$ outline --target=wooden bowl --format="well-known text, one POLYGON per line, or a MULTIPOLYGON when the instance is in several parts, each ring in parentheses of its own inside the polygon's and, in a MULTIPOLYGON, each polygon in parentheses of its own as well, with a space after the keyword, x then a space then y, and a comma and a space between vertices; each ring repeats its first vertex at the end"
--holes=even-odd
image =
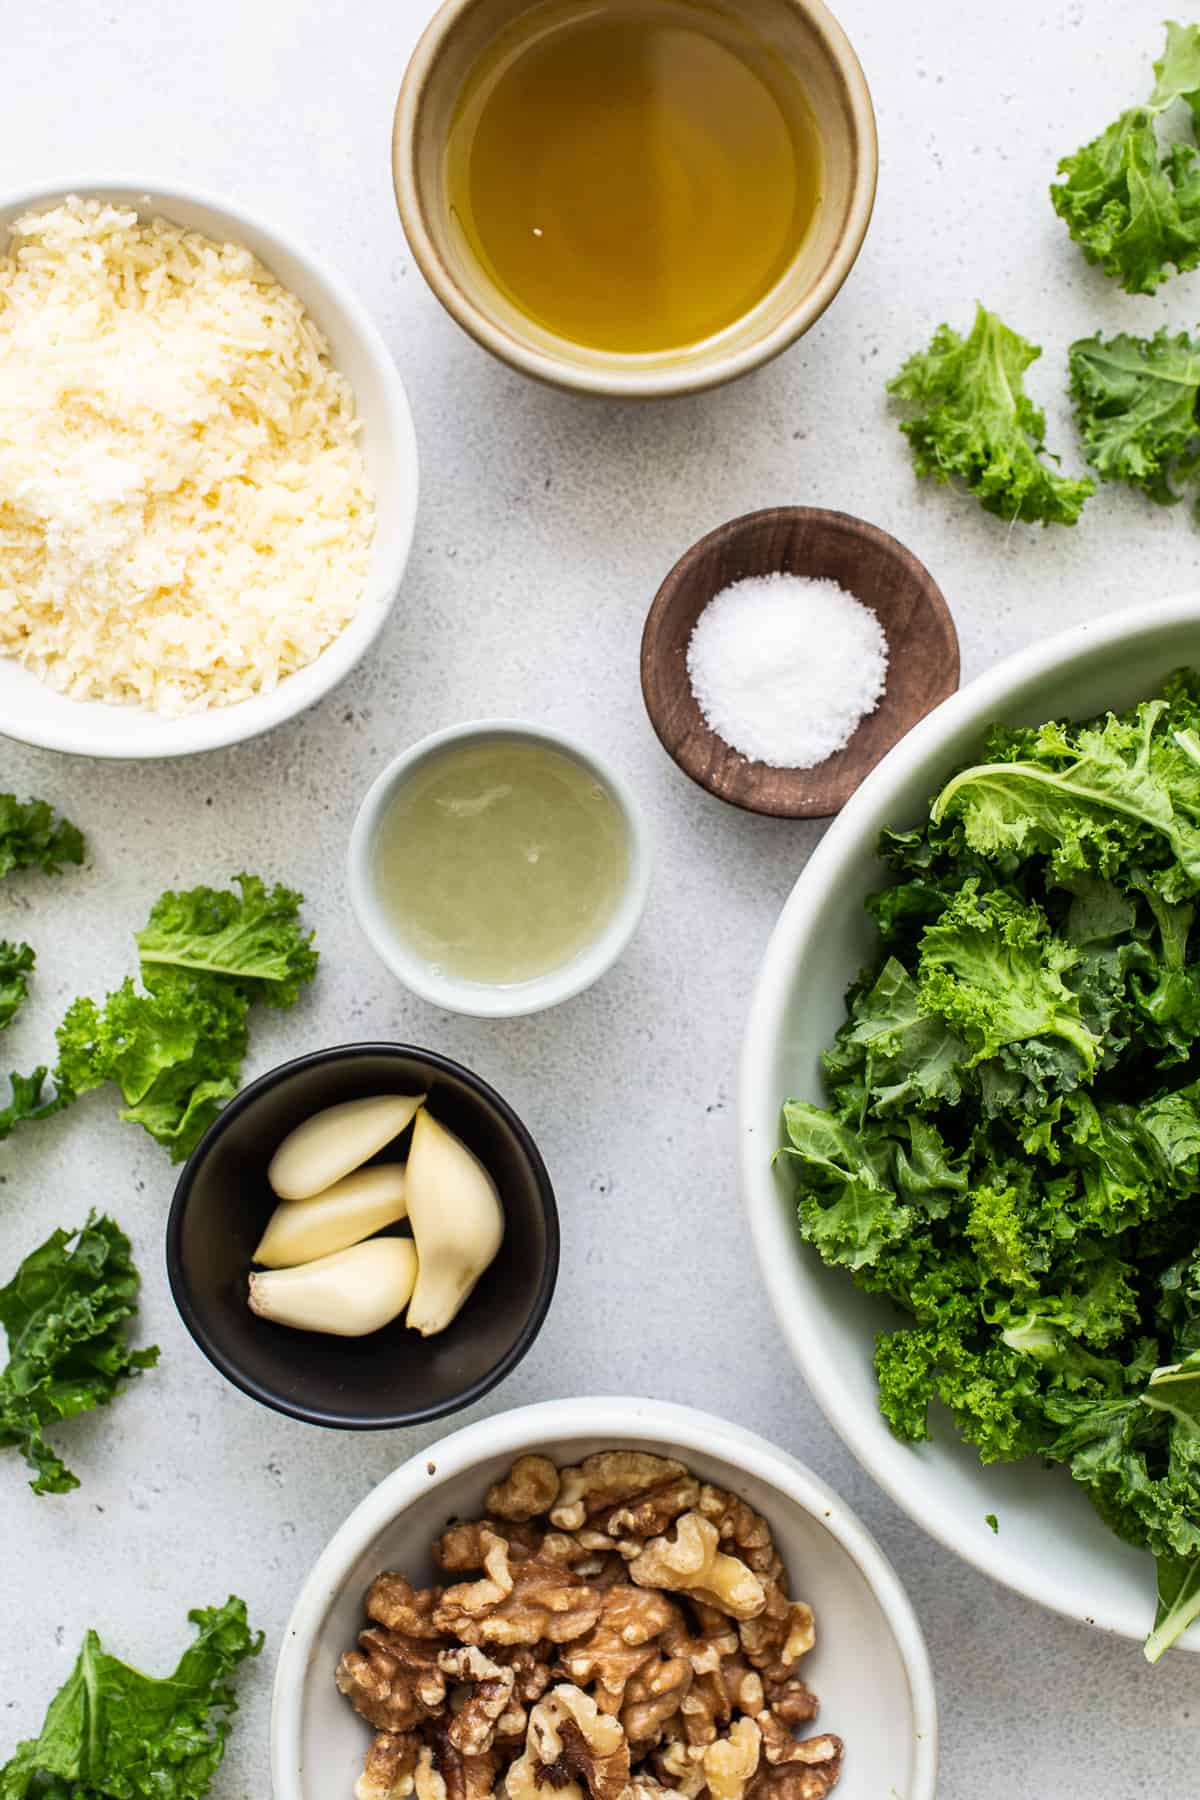
POLYGON ((647 617, 641 645, 641 685, 648 715, 663 746, 687 775, 718 797, 747 810, 782 817, 826 817, 837 812, 871 770, 906 732, 959 686, 960 660, 955 626, 939 587, 919 560, 888 533, 854 516, 817 508, 781 507, 744 515, 711 531, 682 556, 661 585, 647 617), (703 718, 693 692, 686 664, 688 643, 701 612, 717 593, 741 578, 776 572, 834 580, 875 612, 886 635, 889 656, 885 691, 874 712, 862 720, 847 746, 810 769, 778 768, 744 758, 714 733, 703 718))

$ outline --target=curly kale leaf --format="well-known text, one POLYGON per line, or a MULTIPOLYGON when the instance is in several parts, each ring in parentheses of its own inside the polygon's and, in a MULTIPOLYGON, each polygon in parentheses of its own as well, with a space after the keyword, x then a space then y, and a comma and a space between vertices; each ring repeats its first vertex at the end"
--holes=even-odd
POLYGON ((121 1117, 141 1125, 179 1161, 187 1156, 225 1103, 237 1090, 241 1064, 247 1046, 249 998, 233 984, 206 975, 160 981, 153 993, 140 993, 130 979, 108 996, 102 1008, 86 997, 74 1001, 57 1031, 59 1056, 54 1078, 60 1091, 76 1096, 112 1080, 126 1102, 121 1117))
POLYGON ((1144 1384, 1100 1400, 1051 1394, 1046 1401, 1047 1416, 1061 1428, 1048 1453, 1066 1462, 1108 1523, 1125 1540, 1150 1547, 1158 1563, 1158 1611, 1144 1654, 1153 1663, 1200 1613, 1200 1590, 1197 1586, 1200 1552, 1200 1356, 1193 1355, 1182 1362, 1153 1369, 1144 1384))
POLYGON ((1153 110, 1144 106, 1127 110, 1097 138, 1058 163, 1058 173, 1067 178, 1049 189, 1054 207, 1087 260, 1099 265, 1129 293, 1152 294, 1170 275, 1170 264, 1183 273, 1200 265, 1200 175, 1193 146, 1178 143, 1160 157, 1153 110))
POLYGON ((968 845, 983 856, 1049 856, 1053 876, 1066 886, 1080 873, 1109 877, 1143 855, 1150 866, 1172 862, 1177 866, 1155 884, 1168 900, 1200 891, 1200 737, 1193 727, 1174 729, 1167 698, 1144 702, 1124 715, 1110 715, 1100 724, 1075 728, 1052 722, 1039 730, 1024 761, 976 764, 955 774, 934 801, 930 812, 935 825, 953 816, 960 822, 968 845))
POLYGON ((806 1234, 818 1245, 824 1258, 855 1270, 875 1260, 884 1245, 907 1231, 913 1215, 900 1202, 887 1176, 887 1144, 869 1145, 859 1134, 821 1109, 798 1102, 788 1102, 783 1113, 789 1142, 780 1154, 802 1163, 807 1192, 800 1205, 806 1234))
POLYGON ((837 1045, 824 1059, 827 1075, 834 1088, 860 1080, 869 1110, 879 1115, 956 1103, 962 1092, 961 1071, 969 1056, 965 1044, 946 1024, 922 1009, 919 987, 896 957, 888 957, 873 984, 854 998, 849 1022, 839 1034, 837 1045))
POLYGON ((57 1230, 22 1262, 9 1284, 0 1289, 0 1322, 8 1335, 9 1361, 0 1373, 0 1447, 17 1447, 36 1474, 31 1486, 36 1494, 65 1493, 79 1484, 43 1435, 47 1426, 111 1402, 127 1381, 157 1361, 157 1348, 130 1350, 125 1338, 126 1323, 136 1316, 139 1276, 131 1258, 129 1241, 111 1219, 92 1216, 79 1231, 57 1230))
POLYGON ((1182 273, 1200 266, 1200 174, 1193 145, 1176 143, 1160 155, 1155 120, 1179 99, 1186 99, 1195 115, 1200 84, 1200 27, 1171 24, 1163 57, 1155 65, 1157 82, 1147 104, 1126 110, 1102 134, 1057 165, 1064 180, 1050 187, 1051 202, 1088 261, 1099 265, 1129 293, 1152 293, 1169 275, 1171 264, 1182 273))
POLYGON ((1062 475, 1044 461, 1045 418, 1024 390, 1024 372, 1042 352, 978 303, 973 328, 965 339, 943 323, 926 350, 912 355, 889 385, 889 391, 907 404, 915 414, 900 425, 911 443, 916 474, 945 482, 959 476, 986 510, 1013 522, 1074 525, 1095 483, 1062 475))
POLYGON ((44 1091, 48 1070, 42 1065, 27 1076, 15 1072, 10 1075, 10 1097, 8 1103, 0 1108, 0 1140, 6 1138, 17 1125, 23 1122, 43 1120, 52 1116, 68 1105, 73 1097, 69 1092, 46 1095, 44 1091))
POLYGON ((28 991, 27 977, 35 965, 35 953, 29 945, 0 939, 0 1031, 8 1026, 26 998, 28 991))
POLYGON ((960 1430, 978 1447, 982 1462, 1017 1460, 1036 1451, 1040 1440, 1039 1384, 1036 1372, 1017 1355, 996 1342, 979 1347, 970 1346, 956 1334, 935 1328, 915 1328, 883 1334, 877 1339, 875 1357, 881 1409, 897 1435, 914 1442, 929 1437, 927 1415, 930 1401, 936 1397, 950 1409, 960 1430))
POLYGON ((312 934, 302 934, 298 922, 303 896, 279 884, 269 890, 260 878, 243 874, 235 877, 241 894, 201 886, 185 892, 165 892, 154 905, 146 926, 136 935, 144 984, 155 987, 158 969, 171 968, 221 976, 235 983, 247 1001, 260 1000, 272 1007, 289 1007, 316 972, 317 954, 312 947, 312 934))
POLYGON ((1083 1022, 1079 999, 1062 979, 1077 963, 1077 951, 1051 934, 1044 913, 999 891, 979 896, 974 882, 968 882, 936 924, 927 928, 921 942, 919 977, 920 1006, 957 1032, 968 1048, 972 1066, 995 1057, 1008 1046, 1055 1040, 1068 1046, 1068 1056, 1057 1078, 1067 1088, 1095 1070, 1102 1043, 1083 1022))
POLYGON ((1143 491, 1159 504, 1175 504, 1182 497, 1177 488, 1200 472, 1200 425, 1197 420, 1197 402, 1200 395, 1200 347, 1184 331, 1171 335, 1164 326, 1150 339, 1121 333, 1107 341, 1100 335, 1076 341, 1069 351, 1070 383, 1078 428, 1087 460, 1103 480, 1121 480, 1143 491))
POLYGON ((204 887, 161 895, 138 937, 142 988, 128 978, 101 1003, 85 997, 73 1001, 58 1029, 54 1096, 45 1102, 40 1099, 44 1069, 24 1082, 7 1114, 0 1110, 0 1138, 21 1119, 46 1117, 88 1091, 112 1081, 126 1102, 121 1116, 140 1125, 178 1161, 185 1159, 239 1085, 252 1005, 290 1008, 316 972, 318 955, 298 919, 302 895, 279 885, 269 889, 257 876, 236 877, 240 893, 204 887))
POLYGON ((78 864, 82 862, 85 848, 83 836, 77 828, 67 820, 56 816, 53 808, 44 800, 19 801, 13 793, 0 793, 0 879, 20 868, 36 867, 48 874, 55 874, 64 863, 78 864))
POLYGON ((1153 1628, 1143 1648, 1147 1662, 1156 1663, 1164 1653, 1200 1615, 1200 1555, 1181 1557, 1161 1553, 1156 1559, 1157 1581, 1157 1605, 1153 1628))
POLYGON ((1065 1096, 1055 1148, 1064 1166, 1079 1171, 1080 1185, 1072 1203, 1072 1213, 1082 1229, 1093 1230, 1105 1237, 1119 1234, 1172 1207, 1179 1197, 1191 1194, 1196 1178, 1195 1134, 1200 1121, 1186 1096, 1167 1095, 1139 1109, 1110 1099, 1098 1105, 1089 1094, 1078 1092, 1065 1096))
POLYGON ((1157 111, 1162 111, 1179 99, 1186 100, 1194 119, 1200 118, 1200 28, 1194 25, 1182 26, 1173 21, 1167 21, 1165 27, 1167 35, 1163 55, 1153 66, 1157 81, 1148 103, 1157 111))
POLYGON ((22 1742, 0 1773, 0 1800, 169 1800, 202 1800, 222 1760, 237 1703, 232 1678, 240 1663, 260 1652, 263 1635, 250 1632, 244 1601, 232 1595, 223 1607, 194 1610, 187 1615, 198 1633, 171 1676, 156 1679, 106 1653, 96 1632, 88 1632, 72 1674, 50 1704, 39 1738, 22 1742))

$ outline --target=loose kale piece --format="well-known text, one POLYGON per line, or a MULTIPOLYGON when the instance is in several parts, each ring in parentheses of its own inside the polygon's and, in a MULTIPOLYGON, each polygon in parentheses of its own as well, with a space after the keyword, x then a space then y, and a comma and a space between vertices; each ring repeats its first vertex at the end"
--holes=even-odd
POLYGON ((0 1138, 22 1119, 48 1117, 84 1093, 112 1081, 126 1102, 121 1117, 142 1125, 178 1162, 186 1157, 238 1087, 252 1005, 290 1008, 316 971, 318 956, 298 917, 303 896, 280 885, 270 889, 256 876, 237 876, 240 893, 204 887, 161 895, 137 939, 141 963, 141 989, 129 978, 101 1004, 87 997, 74 1000, 58 1029, 54 1095, 42 1101, 43 1069, 14 1088, 13 1106, 0 1112, 0 1138))
POLYGON ((65 819, 57 818, 52 807, 43 800, 19 801, 13 793, 1 793, 0 798, 0 880, 18 868, 37 867, 49 874, 55 874, 63 863, 79 864, 83 861, 84 839, 78 829, 65 819))
POLYGON ((202 1800, 222 1760, 237 1701, 231 1678, 242 1661, 260 1652, 263 1635, 250 1633, 244 1601, 232 1595, 223 1607, 193 1610, 188 1616, 198 1633, 171 1676, 155 1679, 106 1652, 95 1630, 87 1634, 72 1674, 50 1704, 39 1738, 23 1742, 0 1772, 0 1800, 202 1800))
POLYGON ((45 1095, 44 1089, 48 1071, 45 1066, 39 1066, 28 1077, 15 1072, 10 1075, 10 1099, 5 1106, 0 1107, 0 1140, 6 1138, 19 1122, 47 1119, 68 1105, 73 1097, 70 1093, 45 1095))
POLYGON ((271 1007, 290 1008, 317 969, 317 954, 312 948, 312 934, 302 935, 297 924, 303 895, 280 885, 268 890, 259 877, 243 875, 235 877, 242 894, 202 887, 181 893, 166 891, 154 905, 146 926, 136 936, 145 984, 154 988, 158 969, 171 968, 217 975, 235 981, 248 1001, 259 1000, 271 1007))
POLYGON ((944 483, 959 476, 985 509, 1009 521, 1074 524, 1095 486, 1090 480, 1063 476, 1043 462, 1045 418, 1024 390, 1024 372, 1042 352, 978 304, 974 324, 966 340, 943 323, 926 350, 912 355, 889 385, 889 391, 908 404, 915 414, 900 425, 912 445, 915 471, 944 483))
POLYGON ((154 991, 142 994, 129 979, 100 1006, 86 997, 74 1001, 57 1032, 59 1056, 54 1079, 60 1092, 74 1097, 112 1080, 126 1103, 121 1116, 142 1126, 179 1161, 186 1157, 227 1100, 235 1093, 248 1038, 249 997, 233 983, 209 976, 159 980, 154 991))
POLYGON ((17 1447, 35 1472, 33 1492, 63 1494, 80 1484, 42 1434, 47 1426, 111 1402, 127 1381, 158 1361, 158 1348, 130 1350, 124 1327, 136 1315, 139 1280, 126 1237, 110 1218, 91 1216, 79 1231, 57 1230, 23 1261, 8 1285, 0 1289, 0 1323, 8 1334, 9 1360, 0 1373, 0 1447, 17 1447))
POLYGON ((1157 81, 1148 103, 1125 111, 1098 137, 1059 163, 1057 172, 1066 179, 1050 187, 1051 202, 1089 262, 1097 263, 1129 293, 1152 293, 1169 276, 1171 264, 1181 273, 1200 266, 1200 170, 1192 144, 1176 143, 1160 155, 1156 119, 1178 101, 1185 99, 1195 117, 1200 103, 1200 27, 1168 24, 1164 56, 1154 65, 1157 81))
POLYGON ((1070 349, 1071 391, 1084 454, 1103 480, 1121 480, 1145 492, 1159 504, 1174 504, 1180 500, 1179 486, 1200 474, 1200 423, 1196 417, 1200 390, 1200 346, 1183 331, 1172 336, 1164 327, 1150 339, 1118 334, 1106 342, 1101 335, 1076 341, 1070 349))
POLYGON ((27 976, 35 966, 35 953, 28 944, 0 940, 0 1031, 8 1026, 28 995, 27 976))
POLYGON ((787 1101, 783 1158, 796 1174, 799 1229, 824 1260, 895 1304, 901 1317, 875 1344, 880 1409, 897 1435, 913 1442, 928 1436, 930 1401, 940 1399, 985 1463, 1036 1454, 1063 1463, 1114 1532, 1156 1558, 1159 1609, 1145 1652, 1154 1661, 1200 1613, 1200 943, 1200 674, 1180 671, 1155 698, 1100 720, 991 732, 984 759, 950 777, 919 828, 885 834, 880 851, 895 880, 867 903, 882 937, 876 964, 853 983, 844 1024, 823 1059, 826 1105, 787 1101))
MULTIPOLYGON (((20 801, 12 794, 0 794, 0 879, 22 867, 37 867, 50 874, 57 873, 62 863, 81 863, 84 851, 84 839, 76 827, 64 819, 58 819, 48 803, 40 800, 20 801)), ((34 969, 35 953, 29 945, 0 940, 0 1031, 8 1025, 27 996, 27 976, 34 969)), ((5 1121, 5 1112, 0 1110, 0 1137, 4 1136, 14 1120, 5 1121)))

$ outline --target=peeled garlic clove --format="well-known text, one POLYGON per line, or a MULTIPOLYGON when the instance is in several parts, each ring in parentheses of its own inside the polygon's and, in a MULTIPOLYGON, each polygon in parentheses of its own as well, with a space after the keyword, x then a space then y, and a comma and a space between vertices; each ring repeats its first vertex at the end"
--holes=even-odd
POLYGON ((277 1206, 254 1253, 253 1260, 270 1268, 284 1268, 308 1262, 359 1243, 406 1216, 406 1186, 403 1164, 387 1164, 357 1170, 312 1199, 294 1202, 284 1201, 277 1206))
POLYGON ((358 1244, 298 1267, 250 1273, 249 1282, 249 1305, 256 1314, 277 1324, 344 1337, 358 1337, 377 1331, 397 1317, 409 1302, 417 1277, 417 1254, 411 1239, 384 1238, 358 1244))
POLYGON ((289 1133, 275 1152, 268 1169, 268 1182, 279 1198, 294 1202, 313 1197, 356 1169, 400 1134, 424 1103, 425 1096, 385 1095, 338 1104, 315 1114, 289 1133))
POLYGON ((452 1321, 499 1250, 504 1231, 504 1213, 494 1182, 467 1146, 422 1109, 416 1119, 406 1175, 409 1216, 417 1247, 419 1271, 407 1318, 408 1325, 427 1335, 441 1331, 452 1321))

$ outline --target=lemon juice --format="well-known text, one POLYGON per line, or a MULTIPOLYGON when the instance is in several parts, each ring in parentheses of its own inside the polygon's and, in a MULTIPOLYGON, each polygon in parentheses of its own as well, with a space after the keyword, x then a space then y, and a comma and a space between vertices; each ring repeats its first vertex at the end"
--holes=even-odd
POLYGON ((381 821, 374 850, 373 884, 393 927, 433 972, 485 984, 515 984, 542 976, 570 961, 603 933, 616 912, 630 869, 630 846, 623 816, 610 790, 582 763, 557 749, 531 741, 500 738, 449 745, 418 764, 401 784, 381 821))

